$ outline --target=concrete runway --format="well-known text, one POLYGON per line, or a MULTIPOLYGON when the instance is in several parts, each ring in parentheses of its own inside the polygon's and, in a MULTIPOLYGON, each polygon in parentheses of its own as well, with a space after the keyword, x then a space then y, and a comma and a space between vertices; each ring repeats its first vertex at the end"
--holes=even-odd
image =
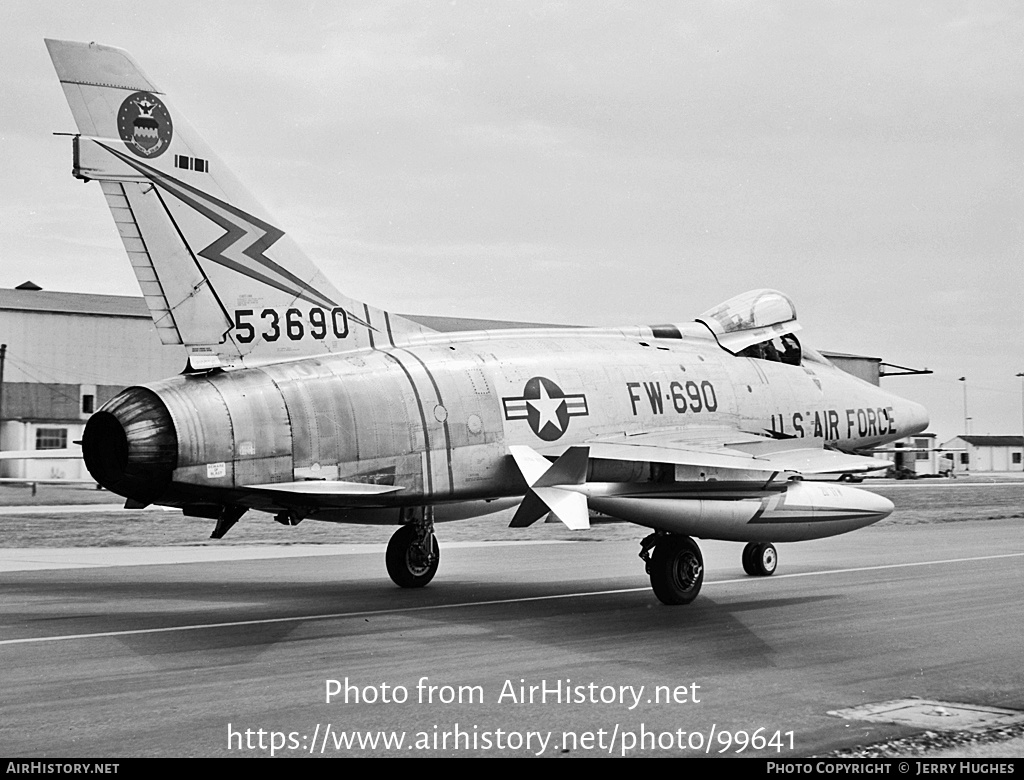
POLYGON ((82 757, 269 755, 354 755, 642 755, 735 754, 745 732, 778 741, 743 755, 803 756, 914 733, 904 726, 841 720, 827 711, 909 696, 1024 710, 1024 677, 1020 651, 1024 622, 1024 543, 1018 519, 870 528, 833 539, 779 546, 780 568, 772 578, 750 578, 741 573, 739 544, 702 542, 707 570, 703 592, 690 607, 663 607, 651 594, 635 544, 620 542, 445 546, 441 526, 442 564, 435 582, 422 591, 399 591, 386 576, 380 546, 340 546, 329 551, 271 547, 231 548, 216 556, 188 548, 112 551, 137 565, 108 565, 110 557, 75 561, 76 551, 19 551, 39 568, 0 572, 0 693, 3 699, 0 752, 11 756, 82 757), (520 702, 520 685, 559 687, 563 700, 520 702), (326 703, 328 679, 356 686, 326 703), (344 746, 354 732, 377 747, 344 746), (401 748, 383 746, 383 737, 404 740, 401 748))

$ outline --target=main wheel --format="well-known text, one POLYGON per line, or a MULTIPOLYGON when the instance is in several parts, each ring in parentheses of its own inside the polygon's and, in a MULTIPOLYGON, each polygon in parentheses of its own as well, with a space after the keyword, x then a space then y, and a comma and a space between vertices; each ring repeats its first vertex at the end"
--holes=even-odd
POLYGON ((658 542, 651 557, 649 570, 652 589, 659 600, 666 605, 688 604, 694 600, 701 589, 704 571, 702 555, 696 543, 688 537, 679 535, 667 535, 658 542))
POLYGON ((744 571, 749 575, 756 576, 756 572, 754 568, 753 559, 754 552, 758 546, 758 543, 750 542, 744 546, 741 558, 744 571))
POLYGON ((399 586, 405 588, 417 588, 426 586, 433 579, 439 564, 439 545, 434 534, 429 532, 429 542, 421 538, 422 531, 413 524, 400 527, 393 535, 388 544, 385 558, 387 570, 392 580, 399 586), (429 552, 424 549, 425 543, 429 543, 429 552))
POLYGON ((749 560, 750 568, 746 570, 753 576, 770 576, 776 571, 778 560, 776 548, 770 543, 761 543, 753 545, 748 557, 744 559, 749 560))

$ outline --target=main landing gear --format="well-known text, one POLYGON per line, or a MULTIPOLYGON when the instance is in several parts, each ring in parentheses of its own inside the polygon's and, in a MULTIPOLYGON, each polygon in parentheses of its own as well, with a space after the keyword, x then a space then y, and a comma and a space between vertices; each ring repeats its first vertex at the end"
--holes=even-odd
POLYGON ((745 573, 754 576, 770 576, 776 571, 778 561, 777 552, 772 543, 761 543, 749 542, 744 548, 742 555, 742 563, 745 573))
POLYGON ((654 593, 661 602, 667 605, 688 604, 696 598, 702 586, 704 571, 702 554, 698 546, 691 538, 682 535, 656 532, 642 540, 640 556, 645 562, 654 593), (651 547, 655 551, 650 554, 651 547))
POLYGON ((389 541, 385 558, 387 570, 392 580, 399 586, 405 588, 418 588, 426 586, 433 578, 439 565, 439 547, 433 528, 433 507, 425 507, 420 518, 408 521, 395 532, 389 541))
MULTIPOLYGON (((696 598, 702 586, 704 571, 702 554, 697 544, 687 536, 656 531, 642 540, 639 557, 644 560, 654 593, 661 602, 667 605, 688 604, 696 598)), ((743 569, 751 576, 769 576, 775 572, 778 561, 777 551, 773 544, 765 542, 751 542, 745 546, 742 555, 743 569)))

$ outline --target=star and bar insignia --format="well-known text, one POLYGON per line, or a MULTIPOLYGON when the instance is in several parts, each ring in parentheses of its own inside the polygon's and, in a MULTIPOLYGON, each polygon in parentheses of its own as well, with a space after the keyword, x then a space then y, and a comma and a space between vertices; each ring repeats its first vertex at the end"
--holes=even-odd
POLYGON ((510 421, 526 419, 534 433, 544 441, 555 441, 565 433, 571 417, 586 416, 589 412, 586 396, 582 394, 565 394, 558 385, 545 377, 533 377, 526 383, 522 397, 504 397, 502 401, 504 409, 505 419, 510 421))

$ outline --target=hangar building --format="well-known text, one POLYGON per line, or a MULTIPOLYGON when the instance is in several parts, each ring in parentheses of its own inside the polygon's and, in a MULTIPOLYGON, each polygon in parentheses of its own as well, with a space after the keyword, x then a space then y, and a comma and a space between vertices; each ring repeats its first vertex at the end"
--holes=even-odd
MULTIPOLYGON (((133 384, 157 380, 180 373, 185 364, 184 347, 162 347, 143 298, 44 291, 28 282, 15 289, 0 289, 0 340, 6 347, 0 371, 0 450, 42 450, 74 447, 90 414, 123 388, 133 384)), ((90 479, 82 459, 0 460, 0 476, 27 479, 90 479)))

